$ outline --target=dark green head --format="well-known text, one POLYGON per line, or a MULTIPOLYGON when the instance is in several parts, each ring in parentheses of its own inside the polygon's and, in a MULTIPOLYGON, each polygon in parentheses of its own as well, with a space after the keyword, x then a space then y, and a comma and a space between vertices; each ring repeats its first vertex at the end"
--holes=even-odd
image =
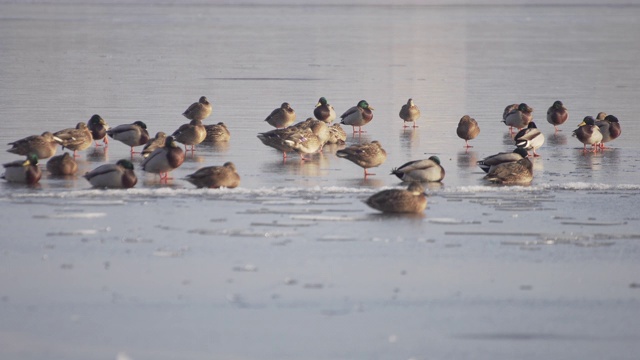
POLYGON ((517 147, 513 152, 514 153, 516 153, 520 155, 524 158, 526 158, 528 155, 528 151, 525 149, 521 147, 517 147))
POLYGON ((147 129, 147 125, 144 122, 140 121, 135 121, 133 124, 138 126, 146 130, 147 129))
POLYGON ((327 105, 328 102, 327 101, 325 97, 321 97, 318 102, 319 102, 319 104, 323 106, 326 105, 327 105))
POLYGON ((583 120, 583 122, 578 126, 587 125, 595 125, 595 119, 591 116, 586 116, 583 120))
POLYGON ((522 103, 518 106, 518 110, 522 112, 532 112, 533 110, 533 109, 529 107, 526 103, 522 103))
POLYGON ((558 100, 553 103, 553 107, 558 110, 559 110, 563 109, 564 105, 563 104, 560 100, 558 100))
POLYGON ((38 163, 38 157, 35 153, 31 153, 27 155, 27 158, 24 164, 27 165, 37 165, 38 163))
POLYGON ((603 119, 610 122, 614 122, 617 123, 619 122, 616 116, 612 115, 608 115, 603 119))
POLYGON ((105 125, 106 123, 98 114, 94 114, 90 119, 88 122, 89 125, 95 125, 93 126, 100 124, 105 125))
POLYGON ((537 129, 537 127, 535 123, 536 122, 531 121, 528 125, 529 130, 530 129, 535 128, 537 129))
POLYGON ((429 160, 431 160, 438 164, 439 165, 441 164, 440 160, 438 156, 431 156, 430 158, 429 156, 429 160))
POLYGON ((372 106, 371 108, 370 106, 366 100, 360 100, 357 105, 359 107, 365 109, 369 109, 373 110, 372 106))
POLYGON ((131 162, 131 161, 124 159, 120 159, 116 164, 116 165, 121 166, 126 169, 130 170, 134 170, 134 166, 131 162))
POLYGON ((172 136, 168 136, 165 141, 165 145, 164 146, 168 148, 174 148, 179 146, 177 144, 174 137, 172 136))

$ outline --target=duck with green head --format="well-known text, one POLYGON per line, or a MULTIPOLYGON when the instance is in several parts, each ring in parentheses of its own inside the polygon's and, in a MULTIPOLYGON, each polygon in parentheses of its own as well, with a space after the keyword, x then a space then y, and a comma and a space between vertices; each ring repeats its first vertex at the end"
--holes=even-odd
POLYGON ((535 122, 531 121, 528 125, 526 129, 521 130, 516 134, 514 138, 516 146, 523 148, 526 150, 532 150, 534 157, 539 157, 540 155, 536 153, 536 150, 540 148, 544 144, 545 140, 544 134, 537 129, 535 122))
POLYGON ((131 147, 131 154, 135 153, 134 147, 143 146, 149 141, 150 137, 145 123, 141 121, 136 121, 131 124, 123 124, 107 130, 107 135, 114 139, 123 143, 131 147))
POLYGON ((441 164, 440 160, 438 156, 432 156, 427 159, 411 161, 404 164, 398 168, 394 168, 390 174, 396 175, 401 180, 405 182, 441 182, 445 175, 445 171, 441 164))
POLYGON ((554 126, 556 132, 560 131, 557 126, 564 124, 567 120, 569 115, 568 111, 561 101, 557 99, 553 104, 547 111, 547 120, 550 124, 554 126))
POLYGON ((161 180, 168 180, 168 173, 182 165, 185 159, 185 152, 183 152, 180 146, 178 146, 173 136, 166 137, 166 139, 164 147, 154 150, 148 157, 144 159, 141 165, 143 171, 159 174, 161 180))
POLYGON ((409 184, 407 189, 391 189, 381 191, 369 197, 365 202, 369 206, 384 213, 422 213, 426 209, 427 203, 426 195, 422 186, 417 182, 413 182, 409 184))
POLYGON ((486 174, 494 167, 500 164, 510 162, 514 162, 522 159, 528 157, 528 152, 523 148, 518 147, 512 152, 503 152, 489 156, 483 159, 478 161, 477 164, 486 174))
POLYGON ((36 154, 30 154, 26 156, 26 160, 19 160, 3 164, 5 172, 2 178, 9 182, 22 183, 29 185, 34 185, 40 180, 42 173, 38 165, 38 158, 36 154))
POLYGON ((595 123, 595 119, 590 116, 586 116, 583 120, 573 132, 573 136, 577 138, 584 145, 583 152, 586 153, 587 151, 586 146, 591 145, 595 154, 603 138, 603 134, 601 132, 599 127, 595 123))
POLYGON ((314 113, 315 118, 328 124, 329 124, 335 120, 336 116, 334 108, 330 105, 325 97, 321 97, 318 102, 315 106, 313 113, 314 113))
POLYGON ((108 147, 108 141, 107 130, 109 130, 109 126, 104 119, 99 116, 101 115, 94 114, 87 123, 87 126, 91 133, 96 147, 101 146, 97 141, 99 140, 103 140, 103 144, 108 147))
POLYGON ((503 113, 503 122, 509 127, 510 133, 514 127, 518 129, 522 129, 528 126, 528 125, 533 119, 533 108, 529 107, 526 103, 520 103, 515 109, 512 104, 505 108, 505 113, 503 113))
POLYGON ((130 160, 123 159, 114 164, 105 164, 100 166, 85 174, 83 177, 88 180, 93 187, 98 188, 109 188, 113 189, 130 188, 134 187, 137 182, 137 178, 134 172, 134 167, 130 160))
POLYGON ((352 126, 353 133, 357 133, 356 132, 355 128, 358 127, 358 133, 362 133, 362 127, 370 122, 373 118, 373 112, 374 108, 370 106, 366 100, 360 100, 357 105, 352 107, 345 112, 340 116, 341 119, 340 124, 352 126))
POLYGON ((621 135, 621 129, 619 121, 617 117, 613 115, 606 115, 602 120, 598 120, 594 123, 598 126, 603 137, 600 143, 600 149, 606 149, 605 143, 608 142, 613 141, 621 135))

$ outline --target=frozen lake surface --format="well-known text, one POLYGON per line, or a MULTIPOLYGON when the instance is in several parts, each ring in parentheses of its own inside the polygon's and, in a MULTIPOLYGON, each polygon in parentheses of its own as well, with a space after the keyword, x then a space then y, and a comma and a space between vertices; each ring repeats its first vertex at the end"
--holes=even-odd
MULTIPOLYGON (((70 127, 99 113, 111 126, 142 120, 153 136, 158 130, 170 133, 187 121, 180 114, 203 94, 211 100, 214 112, 204 123, 226 122, 232 138, 225 146, 199 146, 166 184, 139 170, 140 155, 132 156, 139 182, 130 190, 95 190, 81 177, 55 178, 45 174, 34 189, 0 181, 0 320, 0 358, 23 359, 636 359, 640 350, 640 168, 638 112, 640 73, 640 6, 273 6, 69 3, 63 4, 23 4, 0 2, 0 143, 70 127), (388 153, 387 161, 365 179, 360 167, 334 155, 340 146, 329 146, 304 163, 294 156, 284 161, 280 153, 263 145, 255 136, 271 128, 262 120, 284 101, 291 103, 300 121, 309 117, 320 96, 325 96, 339 115, 364 98, 375 108, 373 120, 359 137, 348 132, 347 145, 378 139, 388 153), (475 161, 492 154, 513 149, 513 141, 501 119, 505 105, 522 102, 529 104, 546 141, 534 161, 534 179, 530 186, 503 187, 487 184, 475 161), (429 206, 422 216, 384 216, 361 202, 378 190, 402 186, 390 169, 437 154, 447 172, 443 184, 428 185, 429 206), (570 135, 582 118, 603 111, 619 117, 623 135, 602 152, 582 154, 582 144, 570 135), (233 160, 243 181, 238 189, 196 189, 183 178, 203 166, 220 165, 233 160), (482 131, 466 151, 454 129, 464 113, 477 119, 482 131), (403 129, 398 111, 412 97, 423 113, 417 129, 403 129), (561 99, 571 114, 558 133, 546 121, 546 109, 561 99)), ((113 140, 107 149, 93 147, 79 153, 79 174, 130 156, 128 147, 113 140)), ((20 158, 2 150, 2 164, 20 158)))

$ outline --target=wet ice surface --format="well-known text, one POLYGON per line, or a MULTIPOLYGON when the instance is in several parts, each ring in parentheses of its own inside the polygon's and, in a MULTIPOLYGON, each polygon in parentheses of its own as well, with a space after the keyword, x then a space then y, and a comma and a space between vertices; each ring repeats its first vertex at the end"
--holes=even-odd
MULTIPOLYGON (((320 7, 290 7, 288 24, 271 21, 283 7, 178 6, 34 5, 1 4, 0 15, 1 67, 6 78, 1 86, 2 144, 34 133, 70 127, 98 112, 113 126, 143 119, 151 132, 170 132, 186 121, 178 114, 201 95, 207 95, 215 108, 207 123, 225 121, 233 135, 228 146, 200 146, 166 184, 138 170, 139 183, 133 190, 93 190, 83 178, 44 178, 35 189, 0 182, 1 251, 0 256, 0 353, 3 358, 40 359, 148 358, 171 359, 250 358, 255 359, 476 359, 605 358, 636 359, 639 341, 640 236, 637 110, 640 46, 629 34, 638 33, 638 7, 320 7), (255 135, 270 128, 261 120, 284 100, 291 103, 301 120, 310 115, 319 96, 326 96, 339 114, 364 97, 377 110, 362 137, 348 136, 348 144, 378 139, 388 152, 388 160, 365 180, 359 167, 334 155, 339 147, 331 146, 307 163, 293 157, 283 162, 280 153, 262 145, 255 135), (547 139, 534 162, 534 180, 530 187, 502 187, 485 184, 475 161, 513 146, 500 117, 506 104, 527 101, 547 139), (438 154, 447 172, 444 184, 428 185, 429 206, 422 216, 386 216, 369 209, 362 201, 378 190, 400 186, 389 171, 405 162, 438 154), (624 134, 603 153, 582 155, 580 143, 569 135, 583 116, 605 111, 620 117, 624 134), (239 189, 198 190, 182 179, 202 166, 220 164, 233 160, 243 180, 239 189), (467 152, 454 132, 458 119, 467 112, 479 121, 482 131, 467 152), (543 117, 547 107, 559 97, 572 115, 557 135, 543 117), (403 130, 397 112, 410 96, 423 109, 418 129, 403 130), (315 22, 318 11, 331 13, 327 25, 315 22), (609 26, 592 26, 595 17, 609 26), (206 46, 195 47, 201 37, 206 46)), ((113 141, 107 150, 91 148, 80 155, 80 173, 130 155, 126 146, 113 141)), ((2 164, 18 157, 0 152, 2 164)), ((142 158, 132 157, 137 168, 142 158)))

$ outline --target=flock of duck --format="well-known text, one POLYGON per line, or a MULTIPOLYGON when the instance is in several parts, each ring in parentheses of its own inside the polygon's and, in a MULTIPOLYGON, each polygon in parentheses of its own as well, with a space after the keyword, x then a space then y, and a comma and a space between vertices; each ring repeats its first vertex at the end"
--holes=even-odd
MULTIPOLYGON (((204 142, 217 143, 230 141, 230 132, 223 122, 205 126, 202 121, 211 115, 212 107, 206 97, 202 96, 181 114, 191 121, 181 126, 169 136, 159 131, 154 138, 149 137, 146 124, 140 121, 111 128, 99 115, 93 115, 87 123, 79 122, 76 127, 31 136, 9 143, 11 153, 26 156, 26 160, 20 160, 4 164, 5 171, 3 178, 10 182, 34 184, 40 180, 42 172, 38 165, 38 160, 50 158, 45 167, 52 175, 74 175, 78 169, 75 159, 77 152, 87 149, 95 142, 95 146, 108 146, 110 138, 129 146, 133 155, 136 147, 142 146, 141 154, 144 158, 140 165, 143 171, 160 175, 161 181, 166 181, 171 171, 183 164, 186 151, 194 151, 196 145, 204 142), (54 157, 58 146, 74 151, 72 156, 67 152, 54 157), (178 143, 184 144, 184 152, 178 143)), ((288 152, 296 152, 304 162, 306 155, 320 152, 326 144, 344 144, 348 135, 340 125, 352 126, 353 134, 362 133, 362 127, 372 121, 374 108, 363 99, 340 116, 340 123, 331 124, 337 117, 335 109, 321 96, 313 111, 314 116, 295 124, 296 113, 287 101, 271 112, 265 121, 276 129, 257 134, 261 142, 282 152, 286 160, 288 152)), ((478 161, 478 166, 487 173, 484 178, 490 182, 502 184, 528 184, 533 180, 532 164, 529 158, 529 150, 534 158, 540 155, 536 152, 544 143, 545 139, 533 120, 533 109, 524 103, 507 105, 503 113, 503 121, 512 135, 514 128, 519 130, 514 137, 514 151, 498 153, 478 161)), ((409 185, 407 189, 392 189, 378 192, 366 200, 367 205, 382 212, 401 213, 418 213, 425 210, 427 202, 422 182, 441 182, 446 174, 436 155, 427 159, 410 161, 390 172, 409 185)), ((583 152, 589 144, 594 152, 604 149, 606 144, 620 136, 621 128, 616 116, 599 113, 596 118, 587 115, 572 134, 584 145, 583 152)), ((137 182, 133 164, 129 159, 122 159, 113 164, 104 164, 82 175, 95 188, 132 188, 137 182)), ((241 181, 234 164, 228 162, 221 166, 206 166, 187 176, 186 180, 200 188, 236 188, 241 181)), ((387 155, 381 144, 376 140, 349 146, 337 151, 336 156, 350 161, 364 169, 364 176, 372 175, 367 170, 384 164, 387 155)), ((469 141, 479 136, 480 128, 476 120, 464 114, 455 131, 469 149, 469 141)), ((416 127, 421 111, 411 98, 398 112, 406 127, 416 127)), ((547 112, 547 121, 557 128, 568 120, 568 111, 561 101, 555 101, 547 112)))

